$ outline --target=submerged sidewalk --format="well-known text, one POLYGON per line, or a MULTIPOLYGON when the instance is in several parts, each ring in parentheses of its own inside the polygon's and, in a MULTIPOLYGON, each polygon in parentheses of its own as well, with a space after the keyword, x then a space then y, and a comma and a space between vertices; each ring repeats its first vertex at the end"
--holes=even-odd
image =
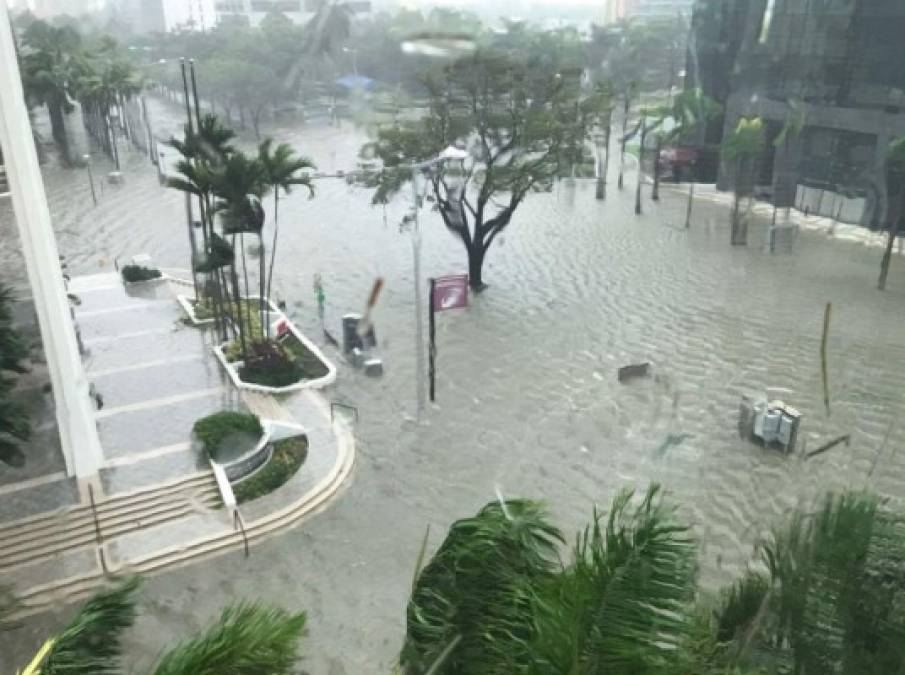
POLYGON ((110 574, 152 571, 250 543, 291 526, 328 500, 350 475, 354 458, 354 438, 343 420, 332 421, 328 401, 317 391, 305 391, 287 398, 288 408, 278 398, 236 390, 211 352, 212 332, 187 325, 170 280, 125 286, 116 273, 73 278, 69 291, 79 299, 74 316, 85 350, 84 365, 97 400, 96 418, 105 460, 96 485, 80 494, 73 480, 56 474, 4 485, 0 491, 0 584, 12 585, 26 612, 40 611, 50 603, 75 599, 91 592, 110 574), (224 508, 208 460, 191 435, 195 420, 219 410, 243 411, 304 426, 308 440, 308 456, 299 471, 276 491, 240 506, 245 532, 224 508))

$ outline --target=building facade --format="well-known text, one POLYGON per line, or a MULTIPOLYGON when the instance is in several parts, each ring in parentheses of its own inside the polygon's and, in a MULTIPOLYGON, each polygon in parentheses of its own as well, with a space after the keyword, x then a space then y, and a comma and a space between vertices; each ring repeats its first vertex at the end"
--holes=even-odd
POLYGON ((215 0, 116 0, 112 7, 117 18, 131 27, 135 32, 142 33, 210 30, 217 25, 217 14, 215 0))
POLYGON ((673 19, 681 15, 690 17, 696 0, 608 0, 604 19, 606 23, 614 23, 619 21, 633 19, 646 20, 673 19))
POLYGON ((880 226, 885 208, 884 160, 890 141, 905 134, 905 72, 900 65, 905 59, 905 4, 900 0, 829 0, 819 3, 808 0, 698 0, 693 20, 693 37, 689 52, 688 85, 700 87, 725 107, 722 123, 710 131, 708 141, 717 142, 735 127, 742 116, 761 116, 768 125, 768 141, 776 139, 794 114, 804 127, 778 148, 769 141, 758 180, 759 184, 769 185, 778 206, 795 205, 845 220, 880 226))

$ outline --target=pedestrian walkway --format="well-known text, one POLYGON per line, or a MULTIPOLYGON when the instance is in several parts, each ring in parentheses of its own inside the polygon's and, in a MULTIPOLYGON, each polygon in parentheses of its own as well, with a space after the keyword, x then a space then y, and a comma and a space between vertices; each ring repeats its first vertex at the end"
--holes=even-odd
POLYGON ((235 390, 211 352, 212 332, 186 325, 172 286, 166 280, 124 287, 117 274, 103 274, 73 279, 68 290, 79 299, 73 315, 85 350, 84 361, 96 404, 95 416, 105 460, 98 481, 81 494, 74 481, 59 472, 0 487, 0 584, 11 584, 28 612, 39 611, 51 603, 87 595, 111 574, 154 570, 249 543, 293 525, 335 493, 351 472, 355 444, 347 427, 331 421, 328 404, 320 393, 307 391, 288 400, 288 408, 269 395, 235 390), (223 507, 220 493, 208 460, 191 434, 196 419, 221 410, 250 411, 263 418, 303 425, 309 441, 308 457, 299 472, 277 491, 241 506, 244 534, 223 507))

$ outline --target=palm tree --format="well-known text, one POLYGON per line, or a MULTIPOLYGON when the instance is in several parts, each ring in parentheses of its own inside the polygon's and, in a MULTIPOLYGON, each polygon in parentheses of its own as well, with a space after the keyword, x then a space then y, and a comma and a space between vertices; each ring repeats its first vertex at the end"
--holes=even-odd
MULTIPOLYGON (((174 138, 168 143, 184 157, 177 165, 179 176, 169 177, 167 186, 198 198, 204 252, 207 256, 209 243, 214 230, 213 203, 215 174, 235 149, 230 143, 236 134, 222 124, 216 115, 208 114, 200 118, 197 130, 187 123, 184 128, 184 137, 182 141, 174 138)), ((215 330, 226 340, 225 316, 222 305, 222 290, 226 285, 220 277, 220 269, 213 270, 214 288, 212 303, 214 307, 215 330)), ((207 289, 200 294, 196 276, 196 262, 200 257, 192 223, 188 223, 191 249, 193 277, 196 300, 200 302, 210 295, 207 289)))
POLYGON ((689 636, 691 602, 694 594, 695 546, 685 527, 675 522, 671 510, 661 505, 658 486, 652 486, 634 507, 631 490, 617 495, 604 528, 596 511, 591 524, 578 536, 571 563, 563 565, 557 552, 564 539, 537 503, 521 500, 491 502, 474 517, 454 523, 444 543, 418 577, 407 611, 407 634, 399 661, 405 673, 463 674, 520 673, 535 675, 610 673, 672 673, 677 652, 684 648, 689 636))
POLYGON ((47 107, 51 125, 52 135, 58 146, 64 163, 71 164, 68 138, 65 126, 65 116, 75 108, 70 101, 71 90, 77 70, 77 62, 81 39, 78 32, 70 26, 54 27, 40 20, 34 20, 23 33, 23 47, 21 55, 21 66, 24 86, 27 96, 33 101, 47 107))
MULTIPOLYGON (((230 154, 213 174, 214 182, 214 194, 218 199, 214 206, 214 212, 220 213, 224 235, 231 235, 234 249, 236 234, 241 236, 243 268, 246 268, 245 260, 244 233, 256 234, 260 241, 266 216, 260 201, 268 187, 262 166, 257 158, 251 158, 237 151, 230 154)), ((238 278, 233 260, 232 275, 240 335, 244 344, 246 327, 242 320, 242 305, 247 303, 238 291, 238 278)), ((259 315, 261 319, 261 331, 260 340, 264 341, 264 302, 262 297, 259 301, 259 315)), ((249 291, 246 277, 245 298, 249 296, 249 291)), ((265 254, 262 249, 261 259, 265 254)))
MULTIPOLYGON (((673 99, 671 114, 676 124, 675 129, 665 138, 666 143, 679 141, 691 142, 700 149, 705 145, 705 137, 707 126, 710 122, 721 114, 722 108, 719 103, 697 88, 684 90, 673 99)), ((695 192, 696 176, 692 175, 689 179, 689 188, 686 214, 685 227, 690 229, 695 192)))
POLYGON ((765 135, 762 118, 749 119, 742 116, 735 131, 724 140, 723 156, 733 164, 733 190, 734 194, 731 227, 731 245, 747 245, 747 219, 740 218, 740 203, 742 194, 749 194, 751 187, 751 183, 754 179, 754 162, 760 155, 764 147, 765 135))
POLYGON ((905 569, 901 564, 905 556, 905 520, 874 496, 853 491, 839 495, 828 493, 813 513, 795 512, 785 526, 777 529, 762 545, 762 561, 768 573, 750 572, 727 592, 717 614, 720 639, 731 643, 733 664, 760 668, 759 672, 784 672, 808 675, 835 673, 874 675, 903 672, 905 665, 905 617, 901 610, 905 597, 905 569))
MULTIPOLYGON (((156 675, 288 675, 294 671, 300 639, 305 633, 305 613, 293 613, 255 603, 238 603, 225 608, 218 620, 199 636, 185 641, 163 655, 147 674, 156 675)), ((22 675, 117 675, 124 672, 121 667, 121 637, 133 624, 136 616, 134 594, 140 582, 139 577, 132 577, 109 590, 101 591, 85 604, 71 623, 56 637, 49 640, 22 675)))
POLYGON ((267 273, 266 289, 264 283, 264 243, 262 237, 260 241, 260 290, 259 294, 262 299, 271 297, 273 274, 278 236, 278 201, 280 189, 289 194, 293 185, 301 185, 307 188, 310 198, 314 197, 314 186, 311 178, 308 174, 299 175, 300 171, 316 169, 311 159, 303 156, 295 156, 293 149, 288 144, 282 143, 272 150, 272 139, 267 139, 259 146, 258 161, 263 171, 265 182, 273 189, 274 199, 274 230, 270 255, 269 269, 267 273))
POLYGON ((11 306, 14 297, 10 287, 0 284, 0 461, 19 468, 24 464, 25 458, 19 447, 19 442, 27 441, 31 434, 31 427, 27 412, 23 406, 10 398, 12 388, 14 381, 4 376, 4 372, 25 373, 28 369, 21 363, 28 355, 28 347, 21 333, 13 326, 11 306))
POLYGON ((348 3, 335 0, 322 0, 315 14, 304 27, 304 51, 311 56, 321 56, 333 54, 343 41, 348 39, 351 29, 352 6, 348 3))

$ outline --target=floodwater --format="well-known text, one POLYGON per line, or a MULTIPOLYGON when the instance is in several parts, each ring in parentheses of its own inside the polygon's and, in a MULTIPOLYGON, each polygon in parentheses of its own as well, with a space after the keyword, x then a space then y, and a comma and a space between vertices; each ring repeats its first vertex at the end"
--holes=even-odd
MULTIPOLYGON (((762 222, 752 228, 749 247, 729 247, 727 207, 699 202, 691 230, 683 230, 685 196, 665 186, 659 205, 646 200, 644 217, 633 215, 635 173, 628 173, 626 191, 617 192, 613 173, 607 202, 595 201, 593 184, 581 182, 529 198, 489 255, 484 279, 491 286, 466 309, 437 315, 437 404, 429 405, 423 425, 415 424, 414 314, 411 239, 398 226, 410 202, 402 194, 385 210, 369 205, 370 194, 336 179, 319 180, 315 200, 299 190, 280 202, 281 231, 275 285, 300 324, 319 337, 312 277, 322 275, 334 329, 343 312, 362 310, 376 275, 386 280, 375 321, 386 373, 374 380, 343 365, 331 397, 359 408, 357 465, 351 483, 329 508, 290 532, 254 548, 248 561, 238 552, 165 573, 146 582, 138 628, 130 638, 129 651, 141 663, 212 618, 226 601, 254 596, 310 612, 305 668, 313 674, 387 673, 401 643, 413 565, 427 525, 435 548, 449 524, 500 494, 545 499, 568 537, 621 488, 659 480, 701 541, 702 580, 709 586, 728 582, 743 569, 758 536, 790 509, 829 488, 866 486, 899 499, 905 479, 902 382, 905 375, 905 258, 895 257, 887 292, 875 290, 880 251, 805 232, 791 253, 764 252, 762 222), (785 388, 784 398, 803 412, 803 440, 810 450, 843 433, 853 441, 808 461, 739 440, 736 424, 740 396, 769 387, 785 388), (834 303, 828 348, 831 415, 823 405, 819 350, 825 303, 834 303), (618 366, 650 360, 653 377, 624 385, 615 379, 618 366)), ((102 270, 135 253, 150 253, 160 266, 187 267, 184 198, 159 186, 152 167, 136 153, 127 154, 125 185, 104 187, 98 208, 92 206, 85 170, 46 169, 46 181, 61 248, 74 273, 102 270)), ((363 135, 347 124, 342 128, 319 126, 273 129, 273 135, 312 157, 322 170, 351 169, 363 135)), ((424 277, 465 271, 464 251, 428 209, 422 212, 424 277)), ((52 614, 29 622, 9 651, 26 650, 61 620, 52 614)), ((155 105, 158 119, 174 119, 155 105)))

